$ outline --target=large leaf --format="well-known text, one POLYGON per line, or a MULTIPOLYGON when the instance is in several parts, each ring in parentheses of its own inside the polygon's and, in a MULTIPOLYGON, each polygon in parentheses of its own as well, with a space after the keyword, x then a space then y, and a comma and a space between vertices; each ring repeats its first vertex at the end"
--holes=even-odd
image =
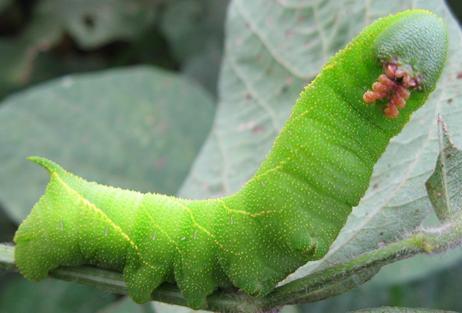
POLYGON ((439 123, 440 129, 439 133, 440 141, 440 153, 434 171, 426 183, 426 187, 432 204, 439 219, 443 222, 450 222, 453 216, 462 209, 462 151, 457 148, 451 141, 448 131, 444 126, 443 122, 439 123))
POLYGON ((107 184, 144 191, 154 191, 171 194, 177 191, 209 130, 213 114, 213 106, 208 95, 197 86, 167 72, 145 67, 109 71, 93 74, 69 76, 34 88, 7 99, 0 108, 0 191, 0 200, 11 217, 18 221, 24 218, 42 191, 48 179, 46 173, 24 160, 29 155, 39 155, 53 159, 86 178, 107 184))
POLYGON ((49 19, 33 19, 25 30, 18 36, 14 38, 0 38, 0 68, 2 69, 0 73, 0 96, 14 88, 24 85, 29 82, 34 68, 34 62, 37 56, 42 52, 49 49, 60 38, 60 31, 56 29, 53 21, 49 19))
POLYGON ((178 0, 170 0, 163 14, 161 22, 161 28, 175 56, 179 61, 183 73, 204 85, 207 89, 215 94, 216 90, 217 78, 222 57, 223 33, 224 21, 228 0, 192 0, 188 1, 178 0))
POLYGON ((115 39, 129 39, 137 36, 154 22, 156 3, 160 1, 132 0, 133 1, 120 0, 102 0, 98 1, 86 0, 44 0, 39 3, 35 12, 35 19, 51 19, 57 29, 69 32, 77 41, 82 48, 92 48, 106 44, 115 39))
POLYGON ((86 286, 54 280, 47 280, 37 283, 32 283, 22 278, 18 278, 10 282, 5 286, 0 295, 0 313, 28 313, 32 312, 37 313, 90 313, 96 311, 114 300, 115 296, 86 286))
MULTIPOLYGON (((351 0, 345 1, 328 0, 322 1, 287 0, 283 1, 254 1, 234 0, 231 4, 228 14, 224 63, 220 79, 219 104, 214 126, 208 139, 183 186, 181 195, 195 198, 220 196, 237 190, 253 173, 268 151, 275 136, 285 121, 298 94, 305 84, 312 79, 326 60, 364 27, 378 17, 412 7, 428 8, 443 16, 447 20, 450 30, 450 55, 448 64, 437 89, 424 107, 418 111, 404 131, 392 141, 389 147, 375 168, 370 188, 358 207, 354 209, 346 225, 326 257, 318 262, 309 263, 289 278, 294 279, 325 267, 345 260, 395 238, 419 225, 431 209, 424 185, 434 166, 438 152, 436 118, 438 113, 442 114, 452 131, 455 142, 462 142, 461 110, 457 108, 462 103, 462 98, 457 97, 462 89, 462 80, 457 79, 457 73, 462 72, 462 46, 460 29, 448 11, 443 1, 403 1, 395 2, 351 0)), ((430 268, 440 266, 434 263, 430 268)))
MULTIPOLYGON (((426 188, 434 209, 436 215, 430 215, 424 222, 424 226, 437 226, 447 222, 451 223, 451 219, 462 207, 462 152, 452 142, 443 121, 439 123, 439 132, 438 132, 440 151, 435 167, 435 169, 426 183, 426 188)), ((413 258, 401 261, 399 266, 393 265, 384 267, 378 275, 372 280, 373 284, 391 285, 398 284, 404 280, 414 280, 423 276, 428 273, 428 268, 437 263, 442 267, 452 265, 460 260, 462 253, 462 249, 456 249, 443 254, 428 256, 420 255, 413 258)))

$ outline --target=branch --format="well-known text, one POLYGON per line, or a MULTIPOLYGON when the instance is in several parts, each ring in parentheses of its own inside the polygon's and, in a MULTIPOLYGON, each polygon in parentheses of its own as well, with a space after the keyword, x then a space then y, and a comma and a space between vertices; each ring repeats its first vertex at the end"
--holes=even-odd
MULTIPOLYGON (((410 235, 406 238, 361 255, 345 263, 333 266, 307 276, 277 288, 267 296, 260 298, 251 297, 237 291, 227 291, 217 292, 208 297, 208 306, 202 309, 223 312, 265 312, 284 305, 305 302, 314 302, 343 293, 354 288, 370 279, 382 266, 420 254, 426 254, 443 252, 459 245, 462 241, 462 213, 457 213, 451 221, 437 228, 421 230, 410 235)), ((121 274, 96 268, 84 266, 86 267, 61 267, 51 272, 49 277, 90 285, 117 294, 127 294, 127 289, 121 274)), ((186 302, 176 286, 164 284, 152 294, 152 299, 158 301, 185 306, 186 302)), ((0 269, 12 271, 17 271, 14 261, 14 246, 0 244, 0 269)))
MULTIPOLYGON (((61 267, 50 272, 49 275, 52 278, 79 283, 96 287, 100 289, 114 294, 127 295, 128 291, 121 273, 110 271, 88 266, 81 266, 77 267, 61 267)), ((222 312, 258 312, 262 306, 260 300, 251 297, 239 292, 232 292, 224 293, 218 292, 208 297, 208 307, 204 309, 222 312)), ((175 285, 163 284, 152 295, 152 300, 179 305, 186 306, 186 300, 175 285)), ((9 244, 0 244, 0 269, 16 272, 18 272, 14 259, 14 246, 9 244)))
POLYGON ((299 279, 275 289, 267 298, 265 305, 273 306, 306 302, 315 302, 347 291, 368 280, 383 266, 400 260, 409 258, 419 254, 427 254, 444 252, 460 245, 462 241, 462 213, 458 213, 453 218, 452 222, 448 223, 436 228, 418 231, 406 238, 361 255, 347 262, 333 266, 299 279), (343 284, 338 284, 338 282, 347 282, 352 279, 356 282, 355 286, 342 291, 343 284))

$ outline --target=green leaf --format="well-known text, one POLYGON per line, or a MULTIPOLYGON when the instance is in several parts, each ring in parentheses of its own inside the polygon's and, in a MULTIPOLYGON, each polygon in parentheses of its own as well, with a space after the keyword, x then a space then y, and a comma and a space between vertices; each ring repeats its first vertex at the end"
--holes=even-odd
POLYGON ((80 175, 111 185, 144 191, 155 191, 174 195, 187 173, 189 167, 210 128, 213 112, 213 106, 209 97, 201 88, 167 72, 146 67, 107 71, 93 74, 70 76, 44 84, 9 98, 0 106, 0 163, 0 199, 8 213, 14 220, 19 221, 25 217, 43 190, 48 176, 24 159, 31 155, 39 155, 57 160, 80 175))
MULTIPOLYGON (((462 192, 461 188, 462 180, 462 153, 451 141, 447 128, 442 119, 438 119, 438 133, 440 152, 433 173, 427 181, 426 186, 429 197, 439 221, 431 215, 422 223, 426 226, 432 226, 439 225, 446 222, 451 222, 451 218, 462 208, 462 192)), ((404 281, 413 281, 428 274, 428 269, 434 267, 437 263, 439 268, 448 267, 458 262, 462 256, 462 249, 457 248, 442 255, 420 255, 413 258, 401 261, 397 264, 384 267, 381 271, 372 281, 373 284, 381 285, 388 285, 399 284, 404 281)))
MULTIPOLYGON (((429 9, 444 17, 448 25, 450 37, 448 62, 436 89, 425 106, 417 112, 405 130, 395 138, 375 168, 369 189, 358 207, 354 209, 344 229, 326 257, 321 261, 307 267, 308 272, 316 271, 330 264, 340 262, 352 256, 374 248, 418 227, 432 210, 425 188, 425 182, 433 170, 439 151, 436 121, 439 114, 444 118, 453 132, 455 142, 462 142, 462 136, 461 111, 457 109, 458 104, 462 103, 462 98, 458 97, 459 91, 462 86, 462 81, 455 79, 462 68, 459 61, 462 56, 461 30, 443 1, 434 1, 430 3, 423 1, 401 1, 398 8, 402 9, 413 6, 429 9)), ((423 273, 428 273, 443 267, 447 264, 436 262, 427 262, 424 266, 425 271, 418 267, 412 268, 423 273)), ((393 272, 397 279, 404 281, 404 276, 400 276, 400 262, 394 265, 393 272)), ((376 12, 373 6, 369 11, 376 12)))
POLYGON ((0 67, 2 70, 0 73, 0 96, 17 87, 25 85, 30 81, 34 67, 34 62, 38 55, 42 52, 49 49, 59 39, 60 33, 54 26, 52 19, 49 18, 45 19, 33 19, 30 23, 26 30, 17 37, 13 39, 0 39, 0 67))
POLYGON ((420 255, 388 265, 382 268, 378 274, 371 280, 370 284, 374 286, 385 287, 397 285, 407 282, 413 282, 427 276, 430 272, 435 271, 439 273, 444 269, 459 263, 462 256, 462 249, 457 248, 443 254, 433 255, 420 255))
POLYGON ((93 64, 101 59, 88 60, 76 57, 70 58, 60 58, 53 55, 53 63, 49 65, 40 64, 37 59, 40 55, 54 47, 63 37, 65 33, 69 33, 83 49, 96 48, 117 40, 130 40, 138 37, 154 23, 157 3, 143 0, 136 0, 132 1, 118 0, 91 1, 87 0, 45 0, 39 2, 33 7, 32 14, 24 30, 16 37, 0 40, 0 89, 0 96, 20 87, 25 86, 32 81, 44 80, 62 73, 77 72, 101 67, 101 64, 93 64), (75 58, 80 64, 78 68, 72 64, 75 58), (46 68, 38 69, 38 65, 46 68))
POLYGON ((227 5, 227 1, 206 0, 193 0, 187 1, 178 0, 169 2, 163 14, 160 27, 172 48, 173 52, 177 59, 183 62, 192 56, 200 54, 204 51, 204 46, 212 44, 218 44, 221 42, 223 30, 223 19, 224 21, 227 5))
POLYGON ((186 76, 190 77, 199 82, 211 92, 216 93, 217 78, 222 57, 223 35, 224 22, 228 0, 193 0, 187 1, 178 0, 174 1, 169 1, 162 16, 160 27, 166 38, 176 58, 180 62, 182 71, 186 76))
POLYGON ((451 217, 457 212, 462 209, 462 152, 452 143, 447 130, 442 121, 439 123, 440 129, 439 135, 440 137, 440 153, 433 173, 427 181, 426 186, 430 200, 440 221, 445 222, 450 222, 451 217))
MULTIPOLYGON (((236 191, 251 176, 270 148, 273 140, 286 119, 294 102, 303 86, 314 77, 322 64, 365 26, 375 19, 393 12, 413 7, 428 8, 443 16, 447 20, 451 36, 449 61, 438 87, 426 105, 416 113, 406 129, 393 140, 386 152, 376 166, 369 190, 358 207, 354 209, 347 223, 326 257, 320 261, 310 263, 292 275, 291 279, 301 277, 334 263, 339 263, 377 246, 417 227, 431 210, 424 185, 434 166, 438 152, 436 119, 438 112, 442 115, 453 132, 455 142, 462 142, 461 110, 456 110, 462 99, 457 97, 462 87, 462 80, 456 80, 457 74, 462 71, 462 46, 460 29, 443 1, 366 2, 357 0, 312 2, 292 1, 281 1, 277 2, 236 0, 231 3, 228 15, 224 62, 220 79, 220 99, 212 131, 182 188, 181 196, 200 198, 216 197, 236 191)), ((428 270, 438 268, 440 264, 436 262, 428 270)))
POLYGON ((38 313, 81 313, 94 312, 103 307, 114 300, 115 296, 87 286, 70 283, 54 280, 47 280, 37 283, 33 283, 20 278, 8 282, 0 294, 0 313, 27 313, 31 312, 38 313))

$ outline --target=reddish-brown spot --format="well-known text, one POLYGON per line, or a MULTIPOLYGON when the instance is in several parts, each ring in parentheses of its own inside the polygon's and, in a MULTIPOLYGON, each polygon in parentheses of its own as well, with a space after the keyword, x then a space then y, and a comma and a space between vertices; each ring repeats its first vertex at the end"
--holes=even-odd
POLYGON ((457 79, 462 79, 462 72, 459 72, 457 75, 457 79))
POLYGON ((397 63, 392 62, 388 63, 384 63, 383 70, 384 74, 382 74, 378 77, 377 81, 372 84, 371 90, 367 90, 363 95, 363 99, 366 104, 370 104, 380 100, 389 100, 384 110, 384 115, 389 118, 395 118, 399 116, 399 110, 404 108, 406 104, 406 100, 409 98, 411 89, 419 88, 420 84, 420 79, 416 76, 412 76, 409 72, 402 68, 401 69, 397 63))

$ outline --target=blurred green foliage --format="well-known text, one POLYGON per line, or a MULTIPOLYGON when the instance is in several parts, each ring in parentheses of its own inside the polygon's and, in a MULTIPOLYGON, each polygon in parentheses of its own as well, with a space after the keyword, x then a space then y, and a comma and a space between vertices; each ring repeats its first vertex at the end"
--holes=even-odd
POLYGON ((221 59, 224 20, 227 4, 227 0, 135 0, 131 1, 121 0, 56 0, 12 1, 2 0, 0 4, 0 90, 0 97, 35 83, 66 74, 108 68, 138 64, 149 64, 180 72, 197 80, 215 95, 217 76, 221 59))
MULTIPOLYGON (((37 129, 29 128, 33 134, 50 126, 40 106, 46 106, 46 99, 41 97, 40 92, 27 96, 8 97, 38 83, 66 75, 142 64, 155 66, 188 78, 205 88, 211 98, 217 98, 217 83, 223 51, 225 17, 229 3, 225 0, 0 0, 0 99, 9 98, 0 104, 9 105, 14 112, 14 105, 20 103, 31 108, 36 105, 35 112, 43 125, 37 129)), ((89 287, 51 280, 36 284, 29 283, 17 275, 0 272, 0 312, 10 313, 31 312, 192 312, 187 309, 163 305, 139 306, 113 295, 103 293, 89 287)), ((377 286, 371 283, 347 294, 318 303, 285 308, 284 312, 344 312, 355 309, 383 305, 417 306, 462 311, 462 300, 459 295, 462 276, 462 264, 456 264, 441 272, 435 273, 403 285, 377 286)), ((180 171, 174 166, 165 169, 159 177, 149 172, 141 182, 131 182, 141 188, 154 189, 158 191, 174 193, 180 188, 184 170, 167 186, 160 184, 167 176, 180 171)), ((183 138, 192 140, 186 152, 187 159, 180 165, 188 169, 207 134, 205 130, 212 121, 212 109, 206 109, 208 113, 200 119, 204 131, 194 130, 193 136, 183 138)), ((17 220, 10 219, 0 207, 0 242, 11 241, 17 220)), ((146 99, 128 70, 126 89, 132 90, 133 107, 146 107, 146 99)), ((14 132, 22 126, 13 120, 6 124, 7 118, 0 124, 0 141, 9 139, 14 145, 14 132)), ((38 142, 34 139, 7 151, 14 153, 30 153, 31 146, 54 146, 48 142, 38 142)), ((165 137, 160 150, 171 150, 173 159, 182 152, 169 147, 182 138, 165 137)), ((451 0, 447 1, 456 16, 462 17, 462 1, 451 0)), ((170 120, 166 112, 174 112, 176 107, 168 107, 175 101, 167 100, 161 116, 175 127, 174 121, 170 120)), ((93 94, 74 95, 74 99, 106 96, 97 85, 93 94)), ((145 157, 147 163, 155 161, 156 152, 148 150, 145 157)), ((185 94, 182 102, 189 101, 203 91, 191 92, 197 95, 185 94)), ((60 83, 56 81, 49 89, 42 89, 42 94, 50 93, 60 83)), ((109 99, 108 105, 121 106, 123 102, 118 95, 113 104, 109 99)), ((65 159, 72 160, 74 151, 70 148, 67 155, 60 154, 65 159)), ((8 204, 10 215, 13 206, 0 197, 4 208, 8 204)), ((194 112, 183 116, 198 119, 194 112)), ((211 104, 211 100, 204 100, 203 108, 211 104)), ((5 185, 2 193, 12 195, 5 185)), ((63 99, 62 95, 55 93, 55 99, 63 99)), ((19 199, 22 195, 18 194, 9 198, 19 199)), ((128 160, 132 156, 117 155, 128 160)), ((92 173, 99 173, 94 169, 87 169, 92 173)), ((111 164, 100 164, 103 169, 111 164)), ((18 212, 17 216, 24 216, 24 212, 18 212)), ((140 177, 136 171, 132 177, 140 177)), ((179 120, 178 125, 188 122, 179 120)), ((153 132, 152 137, 160 134, 153 132)), ((80 106, 78 101, 73 105, 80 106)), ((138 123, 134 118, 133 125, 138 123)))

